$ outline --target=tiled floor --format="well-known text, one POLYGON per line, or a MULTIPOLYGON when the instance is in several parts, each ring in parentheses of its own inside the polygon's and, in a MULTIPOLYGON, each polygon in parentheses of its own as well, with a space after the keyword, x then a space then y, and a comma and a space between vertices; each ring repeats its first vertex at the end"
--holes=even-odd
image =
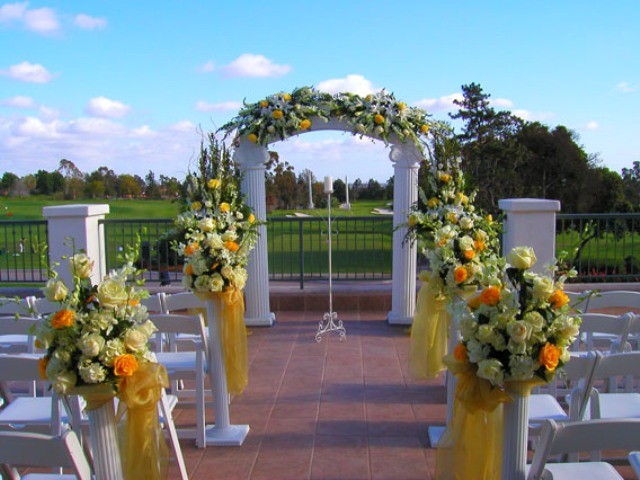
MULTIPOLYGON (((196 480, 355 480, 359 479, 402 480, 434 478, 435 451, 428 443, 427 428, 431 425, 443 425, 445 416, 445 391, 442 379, 427 382, 412 380, 407 373, 409 338, 406 327, 388 325, 384 311, 338 311, 338 319, 343 321, 347 332, 346 340, 341 342, 336 333, 326 333, 320 343, 315 342, 315 334, 323 312, 288 311, 278 312, 276 325, 269 328, 250 328, 249 345, 250 363, 249 384, 244 393, 233 400, 230 407, 231 424, 250 424, 250 431, 243 446, 195 448, 192 441, 181 441, 190 478, 196 480)), ((192 410, 180 410, 176 415, 177 425, 187 425, 193 422, 192 410)), ((626 480, 635 478, 629 467, 618 467, 626 480)), ((177 470, 173 461, 169 478, 177 478, 177 470)), ((213 423, 213 413, 208 411, 208 421, 213 423)))
MULTIPOLYGON (((250 363, 249 384, 243 394, 232 401, 230 409, 231 424, 250 424, 250 432, 241 447, 209 447, 197 450, 189 440, 181 443, 191 479, 257 480, 314 479, 429 479, 433 477, 435 451, 428 446, 427 427, 432 424, 443 424, 445 412, 445 392, 442 380, 431 382, 410 380, 407 371, 409 338, 406 327, 388 325, 383 312, 367 311, 338 312, 338 319, 343 321, 348 334, 342 343, 335 332, 326 333, 318 344, 314 337, 323 312, 279 312, 275 326, 270 328, 251 328, 249 339, 250 363)), ((176 424, 189 424, 192 420, 191 410, 183 410, 176 413, 176 424)), ((176 471, 172 464, 172 479, 176 471)))

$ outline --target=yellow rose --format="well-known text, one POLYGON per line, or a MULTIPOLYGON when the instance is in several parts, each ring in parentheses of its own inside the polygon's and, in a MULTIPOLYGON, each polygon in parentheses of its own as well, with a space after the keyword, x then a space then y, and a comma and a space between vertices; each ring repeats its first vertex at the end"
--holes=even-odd
POLYGON ((439 172, 438 177, 439 180, 443 183, 449 183, 452 179, 451 175, 448 174, 443 172, 439 172))
POLYGON ((516 268, 521 270, 525 270, 531 268, 535 264, 537 260, 534 251, 532 247, 522 246, 520 247, 514 247, 507 255, 507 260, 511 267, 516 268))
POLYGON ((284 114, 282 110, 277 109, 272 112, 272 118, 276 120, 280 119, 282 118, 284 114))
POLYGON ((398 110, 401 111, 405 110, 406 108, 406 103, 404 102, 399 102, 397 105, 398 110))
POLYGON ((221 185, 221 181, 218 179, 210 179, 207 184, 207 186, 211 189, 215 189, 220 187, 221 185))
POLYGON ((435 197, 431 197, 427 202, 427 207, 430 209, 432 209, 438 206, 440 202, 440 200, 439 199, 435 197))
POLYGON ((285 93, 282 98, 286 101, 287 101, 287 102, 291 100, 291 95, 287 93, 285 93))
POLYGON ((51 320, 51 324, 52 328, 56 329, 60 329, 70 327, 74 324, 75 315, 73 311, 66 309, 62 309, 55 313, 51 320))
POLYGON ((128 300, 128 294, 125 283, 123 281, 112 278, 107 278, 97 287, 97 296, 101 306, 108 308, 114 308, 120 306, 126 305, 128 300))
POLYGON ((268 107, 269 103, 267 100, 263 100, 261 101, 260 102, 260 107, 264 108, 268 107))
POLYGON ((224 213, 229 212, 231 208, 228 202, 222 202, 220 205, 220 211, 224 213))
POLYGON ((251 213, 250 215, 249 213, 248 219, 247 219, 249 223, 253 224, 255 221, 255 217, 253 213, 251 213))
POLYGON ((133 375, 138 368, 138 362, 135 356, 131 354, 118 355, 114 360, 114 374, 117 376, 129 376, 133 375))
POLYGON ((374 123, 378 125, 384 123, 384 117, 380 114, 376 114, 374 117, 374 123))
POLYGON ((201 202, 197 201, 191 203, 191 209, 195 211, 195 210, 199 210, 203 207, 202 206, 201 202))
POLYGON ((429 131, 429 126, 426 124, 424 124, 420 126, 420 132, 423 134, 427 134, 429 131))
POLYGON ((301 121, 299 126, 300 130, 306 130, 310 128, 311 126, 311 121, 307 119, 305 119, 301 121))
POLYGON ((257 143, 258 139, 257 135, 253 133, 251 133, 247 135, 247 140, 253 143, 257 143))

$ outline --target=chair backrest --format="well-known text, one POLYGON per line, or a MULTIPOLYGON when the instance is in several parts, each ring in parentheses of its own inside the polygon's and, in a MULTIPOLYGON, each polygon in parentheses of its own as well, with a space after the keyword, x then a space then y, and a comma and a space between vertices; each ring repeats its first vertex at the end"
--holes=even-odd
POLYGON ((628 333, 629 324, 634 314, 627 313, 622 315, 614 315, 602 313, 584 313, 579 315, 581 320, 580 329, 580 334, 578 338, 571 347, 572 350, 579 350, 582 342, 588 351, 594 349, 594 338, 599 335, 608 337, 610 343, 609 350, 615 353, 622 351, 625 345, 628 333))
POLYGON ((584 418, 588 404, 590 393, 594 385, 595 379, 594 373, 603 355, 596 351, 591 351, 585 355, 575 356, 571 356, 570 360, 562 367, 562 377, 569 382, 570 392, 570 417, 576 420, 584 418))
POLYGON ((149 314, 153 314, 166 313, 164 302, 165 292, 158 292, 146 298, 141 300, 142 305, 146 306, 147 310, 149 314))
POLYGON ((202 315, 159 314, 153 314, 148 317, 154 324, 160 333, 166 334, 170 336, 181 333, 195 336, 198 339, 205 356, 205 360, 209 358, 209 351, 204 322, 202 315))
POLYGON ((35 335, 40 319, 34 317, 10 315, 0 316, 0 344, 9 348, 14 347, 19 347, 18 350, 33 353, 35 350, 35 335))
POLYGON ((51 301, 46 298, 42 297, 32 297, 31 304, 35 315, 42 317, 56 312, 62 308, 60 303, 51 301))
POLYGON ((91 480, 92 476, 90 465, 84 453, 77 436, 73 430, 69 430, 58 436, 27 432, 0 431, 0 462, 14 466, 47 467, 59 467, 71 469, 79 480, 91 480))
POLYGON ((31 300, 31 297, 20 298, 0 297, 0 315, 4 316, 13 314, 17 314, 23 316, 29 316, 31 300))
POLYGON ((640 292, 636 291, 631 291, 617 290, 615 291, 598 291, 589 297, 585 311, 588 312, 610 309, 616 309, 622 311, 612 312, 620 314, 632 311, 640 313, 640 292))
POLYGON ((24 381, 41 380, 39 368, 39 359, 37 356, 27 355, 14 354, 10 355, 0 355, 0 380, 9 381, 24 381))
POLYGON ((565 290, 565 294, 569 297, 569 303, 570 307, 577 310, 581 312, 585 312, 587 308, 589 298, 588 296, 588 292, 574 292, 565 290))
POLYGON ((617 390, 620 385, 625 392, 630 392, 634 391, 634 386, 638 388, 634 380, 640 378, 640 351, 633 351, 635 352, 617 353, 618 354, 603 355, 594 371, 594 381, 597 382, 603 380, 607 381, 606 386, 607 390, 613 393, 613 390, 617 390))
POLYGON ((193 292, 184 292, 180 293, 165 295, 164 299, 165 307, 165 313, 188 311, 187 312, 197 309, 206 309, 206 303, 198 298, 193 292))
MULTIPOLYGON (((633 450, 637 447, 640 436, 640 419, 598 419, 594 420, 571 422, 556 422, 552 420, 546 421, 542 429, 540 439, 532 460, 528 476, 530 480, 542 478, 545 465, 549 457, 555 455, 576 454, 580 452, 598 452, 604 450, 633 450)), ((576 460, 577 456, 573 455, 572 461, 576 460)))

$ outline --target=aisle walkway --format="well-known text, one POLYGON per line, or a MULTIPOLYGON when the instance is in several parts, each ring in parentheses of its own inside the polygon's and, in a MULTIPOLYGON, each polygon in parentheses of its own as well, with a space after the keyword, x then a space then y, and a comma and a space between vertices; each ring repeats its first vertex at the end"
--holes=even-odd
MULTIPOLYGON (((337 312, 347 330, 347 339, 341 343, 336 333, 326 333, 320 344, 314 338, 322 312, 280 312, 273 328, 251 328, 249 337, 250 363, 249 385, 243 394, 233 400, 230 410, 231 423, 249 423, 251 430, 242 447, 212 447, 197 449, 188 441, 182 442, 190 478, 201 480, 369 479, 431 479, 434 471, 434 450, 428 447, 427 425, 444 423, 445 393, 442 380, 429 383, 411 381, 407 373, 407 361, 409 340, 406 327, 388 325, 382 312, 337 312)), ((192 417, 190 409, 177 412, 176 423, 189 423, 192 417)))

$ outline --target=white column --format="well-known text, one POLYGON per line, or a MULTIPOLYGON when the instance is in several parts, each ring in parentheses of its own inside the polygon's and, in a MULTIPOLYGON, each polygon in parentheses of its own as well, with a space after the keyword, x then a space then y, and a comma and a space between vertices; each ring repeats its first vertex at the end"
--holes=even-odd
POLYGON ((531 270, 540 274, 549 274, 547 267, 556 256, 555 249, 556 225, 556 212, 560 211, 560 202, 555 200, 520 198, 518 199, 503 199, 498 202, 499 208, 505 212, 506 216, 504 223, 503 242, 503 254, 506 255, 512 248, 520 246, 528 246, 534 249, 538 261, 531 270))
POLYGON ((345 193, 346 199, 345 201, 347 210, 350 210, 349 189, 348 177, 346 175, 345 177, 345 193))
MULTIPOLYGON (((48 241, 50 262, 61 262, 61 257, 74 254, 70 239, 72 239, 77 254, 82 249, 94 263, 94 267, 91 279, 94 284, 99 283, 107 273, 104 234, 104 228, 99 223, 109 212, 109 205, 103 204, 80 204, 76 205, 49 206, 43 208, 43 215, 48 221, 48 241)), ((72 275, 67 268, 60 268, 58 272, 62 280, 69 285, 73 284, 72 275)))
MULTIPOLYGON (((256 245, 249 255, 248 268, 248 280, 245 288, 246 298, 246 304, 245 321, 248 326, 272 326, 275 320, 275 314, 270 311, 268 265, 267 234, 266 224, 259 227, 259 237, 256 245)), ((269 154, 266 147, 250 143, 245 141, 240 144, 234 155, 234 160, 238 163, 243 174, 241 189, 246 196, 247 202, 253 209, 256 219, 262 222, 266 221, 266 199, 265 178, 266 164, 269 159, 269 154)))
POLYGON ((417 246, 408 242, 402 242, 407 232, 407 227, 397 228, 399 225, 407 223, 408 214, 412 205, 418 200, 418 172, 421 156, 414 144, 396 144, 391 147, 390 158, 394 165, 393 223, 394 224, 393 241, 392 272, 392 309, 388 314, 387 320, 391 324, 412 324, 416 300, 416 278, 417 246))

